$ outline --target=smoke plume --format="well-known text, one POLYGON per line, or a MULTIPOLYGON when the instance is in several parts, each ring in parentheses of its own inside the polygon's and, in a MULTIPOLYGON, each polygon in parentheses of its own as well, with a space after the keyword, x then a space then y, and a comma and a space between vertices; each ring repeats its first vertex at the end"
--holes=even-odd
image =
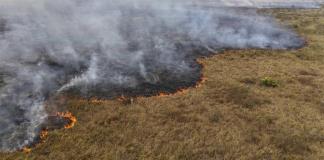
POLYGON ((258 15, 255 10, 201 7, 196 5, 183 5, 179 3, 138 0, 90 0, 11 0, 0 2, 0 126, 0 151, 10 151, 19 149, 32 143, 38 135, 48 117, 46 107, 52 107, 45 103, 51 98, 63 93, 76 94, 85 97, 94 97, 113 98, 120 95, 133 96, 138 95, 149 96, 161 90, 172 92, 179 86, 187 87, 194 84, 199 79, 201 67, 195 62, 196 58, 219 52, 225 49, 259 48, 264 49, 287 49, 301 47, 305 42, 292 32, 276 24, 272 18, 258 15))

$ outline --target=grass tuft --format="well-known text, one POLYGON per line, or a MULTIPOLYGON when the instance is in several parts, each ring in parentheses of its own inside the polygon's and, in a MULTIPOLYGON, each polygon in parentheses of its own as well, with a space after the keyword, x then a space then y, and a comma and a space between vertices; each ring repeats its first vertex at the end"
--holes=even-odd
POLYGON ((209 121, 212 123, 219 123, 223 117, 222 118, 222 114, 219 112, 215 112, 209 117, 209 121))
POLYGON ((262 79, 261 79, 260 83, 262 86, 269 87, 273 87, 274 88, 279 86, 279 81, 275 80, 270 77, 266 77, 262 79))

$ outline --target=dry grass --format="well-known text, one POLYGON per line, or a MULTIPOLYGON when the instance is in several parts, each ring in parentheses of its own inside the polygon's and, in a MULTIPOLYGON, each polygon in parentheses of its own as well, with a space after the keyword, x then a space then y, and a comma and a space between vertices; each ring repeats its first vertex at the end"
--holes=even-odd
POLYGON ((225 96, 226 102, 231 102, 242 107, 247 108, 253 108, 257 106, 260 106, 264 104, 266 104, 272 102, 264 97, 266 96, 259 95, 256 93, 255 93, 250 89, 246 87, 237 86, 233 86, 226 90, 225 89, 226 93, 225 96))
POLYGON ((244 159, 248 160, 295 159, 320 160, 324 158, 324 39, 324 9, 320 10, 278 10, 264 11, 267 13, 271 12, 284 24, 292 27, 305 37, 309 43, 308 47, 295 51, 275 51, 253 50, 232 51, 201 60, 205 67, 203 71, 207 81, 199 88, 190 90, 183 94, 164 97, 139 98, 125 102, 114 101, 92 102, 76 99, 70 100, 66 107, 78 117, 78 122, 74 128, 67 130, 57 130, 50 133, 46 142, 38 146, 28 155, 20 152, 0 154, 1 159, 121 159, 129 160, 136 159, 205 159, 244 159), (281 82, 279 86, 275 88, 259 86, 260 80, 265 77, 271 77, 281 82))

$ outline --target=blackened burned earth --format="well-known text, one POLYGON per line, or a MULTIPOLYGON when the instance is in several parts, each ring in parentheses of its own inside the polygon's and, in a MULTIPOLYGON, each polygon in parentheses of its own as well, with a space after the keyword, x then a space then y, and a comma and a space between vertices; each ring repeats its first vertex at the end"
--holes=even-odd
POLYGON ((177 6, 162 2, 149 4, 139 2, 135 4, 129 2, 91 1, 72 0, 68 2, 59 0, 55 1, 45 0, 44 3, 19 5, 19 1, 12 0, 9 5, 4 7, 0 6, 0 69, 0 121, 0 151, 10 151, 20 149, 39 141, 40 134, 45 129, 51 129, 60 128, 71 122, 63 117, 52 115, 57 109, 51 102, 62 94, 75 95, 87 98, 114 98, 122 96, 132 97, 157 95, 161 92, 173 93, 180 89, 195 86, 201 78, 201 72, 202 66, 196 62, 197 58, 211 55, 226 49, 260 48, 265 49, 292 49, 304 46, 304 40, 292 32, 279 26, 270 18, 257 15, 255 10, 220 8, 209 9, 196 7, 177 6), (19 8, 19 13, 13 12, 19 8))
POLYGON ((156 64, 156 60, 150 56, 148 57, 144 57, 145 60, 143 61, 148 70, 146 71, 148 75, 144 77, 135 69, 131 69, 123 70, 122 66, 118 69, 118 64, 112 65, 122 72, 125 75, 134 77, 137 81, 136 86, 113 85, 104 83, 97 84, 87 85, 86 89, 81 87, 75 86, 71 87, 63 93, 65 94, 79 96, 90 99, 92 98, 101 99, 112 99, 117 98, 122 96, 129 97, 137 97, 142 96, 146 97, 158 95, 161 93, 169 93, 171 94, 176 92, 179 90, 195 86, 201 81, 202 75, 201 70, 203 66, 195 61, 199 57, 211 55, 213 52, 201 47, 199 47, 192 45, 184 47, 179 44, 180 48, 176 49, 181 53, 189 53, 187 57, 184 58, 186 65, 187 63, 191 70, 186 73, 177 73, 177 71, 166 69, 168 68, 161 68, 156 64))

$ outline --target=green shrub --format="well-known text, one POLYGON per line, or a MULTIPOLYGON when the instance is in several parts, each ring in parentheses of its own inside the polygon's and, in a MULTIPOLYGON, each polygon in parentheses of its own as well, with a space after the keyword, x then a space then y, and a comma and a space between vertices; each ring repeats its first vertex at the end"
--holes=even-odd
POLYGON ((273 87, 274 88, 279 86, 279 82, 278 81, 273 79, 269 77, 264 77, 266 78, 261 79, 261 85, 264 86, 269 87, 273 87))

